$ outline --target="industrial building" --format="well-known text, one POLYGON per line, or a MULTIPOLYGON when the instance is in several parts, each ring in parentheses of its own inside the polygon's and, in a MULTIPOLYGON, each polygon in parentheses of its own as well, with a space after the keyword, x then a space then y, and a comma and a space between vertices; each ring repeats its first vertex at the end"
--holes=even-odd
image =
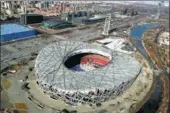
POLYGON ((43 27, 50 29, 59 29, 71 27, 75 27, 74 26, 72 23, 62 20, 48 20, 43 22, 43 27))
POLYGON ((20 17, 20 23, 23 24, 28 24, 41 23, 43 20, 43 15, 37 14, 22 14, 20 17))
POLYGON ((49 8, 49 6, 51 2, 45 1, 46 2, 42 1, 34 5, 37 7, 41 9, 42 8, 49 8))
POLYGON ((74 18, 72 21, 72 23, 77 24, 94 24, 99 22, 103 22, 105 19, 105 17, 94 17, 90 18, 84 17, 77 17, 79 18, 74 18))
POLYGON ((67 13, 63 14, 61 17, 62 20, 65 20, 71 22, 75 24, 93 24, 99 22, 103 22, 105 20, 105 16, 103 15, 95 15, 93 16, 89 13, 91 12, 81 11, 77 11, 79 12, 67 13))
POLYGON ((98 44, 105 47, 110 49, 116 51, 127 54, 129 54, 129 55, 134 53, 135 51, 135 49, 131 47, 127 41, 125 41, 127 40, 119 37, 115 37, 114 39, 110 38, 103 39, 95 41, 98 43, 96 44, 98 44))
POLYGON ((28 38, 33 36, 37 34, 37 31, 31 28, 26 27, 18 24, 5 24, 1 25, 1 42, 9 41, 14 40, 22 39, 24 38, 28 38))
POLYGON ((90 15, 90 13, 86 11, 77 11, 79 12, 66 13, 62 14, 61 17, 62 20, 71 21, 76 18, 83 17, 89 17, 90 15))
POLYGON ((91 18, 85 19, 84 23, 85 22, 84 24, 92 24, 100 22, 103 22, 104 21, 106 17, 102 15, 96 15, 93 17, 89 17, 91 18))
POLYGON ((134 16, 138 15, 138 11, 137 11, 132 8, 133 9, 124 8, 126 9, 122 9, 121 12, 122 15, 134 16))

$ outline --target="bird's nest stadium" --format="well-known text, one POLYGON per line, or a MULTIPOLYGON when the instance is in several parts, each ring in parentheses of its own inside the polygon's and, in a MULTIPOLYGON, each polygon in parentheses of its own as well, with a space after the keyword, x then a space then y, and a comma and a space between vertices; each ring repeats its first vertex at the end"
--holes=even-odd
POLYGON ((35 67, 37 80, 37 84, 42 88, 45 93, 49 94, 51 98, 57 99, 61 99, 67 103, 72 105, 76 105, 79 103, 83 104, 96 105, 114 98, 119 95, 123 93, 134 81, 140 73, 142 65, 132 56, 114 51, 109 50, 103 47, 90 44, 84 42, 74 41, 60 41, 48 45, 43 49, 39 53, 35 62, 35 67))

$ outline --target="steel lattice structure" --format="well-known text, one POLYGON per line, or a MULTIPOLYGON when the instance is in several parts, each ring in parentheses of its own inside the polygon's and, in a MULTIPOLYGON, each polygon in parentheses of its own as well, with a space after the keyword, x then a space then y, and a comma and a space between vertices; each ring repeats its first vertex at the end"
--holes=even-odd
POLYGON ((111 14, 108 14, 108 15, 105 20, 104 29, 102 33, 104 35, 108 36, 109 35, 110 25, 111 18, 111 14))
POLYGON ((101 103, 110 99, 112 99, 123 92, 126 88, 130 86, 139 74, 141 69, 141 66, 135 58, 131 56, 113 51, 111 51, 105 48, 91 44, 86 43, 77 41, 60 41, 48 45, 43 49, 42 49, 37 57, 35 64, 36 75, 37 79, 37 84, 47 93, 53 98, 57 99, 61 99, 72 104, 83 103, 92 104, 101 103), (103 67, 89 71, 85 71, 81 72, 71 70, 67 68, 63 63, 71 56, 82 53, 86 53, 86 52, 99 54, 107 56, 110 60, 109 64, 103 67))

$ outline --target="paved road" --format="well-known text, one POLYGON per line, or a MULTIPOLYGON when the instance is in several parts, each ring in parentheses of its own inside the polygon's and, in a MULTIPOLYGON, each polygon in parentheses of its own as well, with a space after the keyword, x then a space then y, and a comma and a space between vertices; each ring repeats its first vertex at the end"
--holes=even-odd
POLYGON ((112 31, 114 29, 118 29, 123 28, 127 26, 134 25, 142 21, 144 18, 139 18, 141 19, 133 20, 129 21, 126 23, 123 22, 123 24, 115 25, 116 24, 111 25, 110 31, 112 31))
POLYGON ((89 28, 91 29, 79 30, 78 30, 72 34, 71 33, 71 38, 64 37, 61 35, 49 35, 49 37, 47 38, 43 38, 40 36, 37 38, 33 38, 26 40, 18 41, 11 44, 7 44, 2 46, 8 46, 13 47, 10 45, 14 44, 19 45, 21 49, 11 53, 5 55, 1 54, 1 69, 2 69, 10 65, 11 65, 11 63, 15 64, 15 63, 20 61, 24 59, 26 57, 30 55, 31 55, 31 53, 40 51, 43 47, 49 43, 54 42, 52 41, 67 40, 73 40, 82 41, 86 41, 90 39, 94 39, 99 37, 101 32, 94 28, 89 28), (35 44, 38 43, 37 45, 35 44), (29 45, 31 44, 32 46, 29 45))
MULTIPOLYGON (((20 48, 22 49, 15 51, 17 52, 12 52, 10 53, 5 55, 1 54, 1 70, 6 67, 12 64, 10 63, 12 62, 14 63, 22 60, 26 57, 30 55, 32 54, 30 53, 36 52, 40 50, 47 44, 54 40, 58 40, 60 39, 54 38, 56 39, 52 38, 54 37, 50 38, 47 42, 46 39, 42 39, 41 37, 39 38, 34 38, 29 40, 18 42, 12 43, 15 44, 17 46, 21 46, 20 48), (32 40, 35 43, 31 43, 32 40), (28 43, 28 45, 31 44, 31 46, 27 46, 28 43), (40 44, 37 44, 38 43, 40 44)), ((7 44, 9 45, 5 45, 3 46, 8 46, 12 47, 12 44, 7 44)), ((1 49, 4 49, 2 45, 1 49)))

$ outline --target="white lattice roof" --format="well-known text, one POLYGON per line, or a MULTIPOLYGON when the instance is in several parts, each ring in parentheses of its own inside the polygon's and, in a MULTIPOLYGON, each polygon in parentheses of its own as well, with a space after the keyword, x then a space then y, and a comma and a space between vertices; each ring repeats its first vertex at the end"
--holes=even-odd
POLYGON ((139 72, 141 67, 139 63, 134 57, 124 54, 116 52, 112 52, 109 50, 102 47, 82 42, 74 41, 59 41, 61 42, 56 42, 48 45, 43 49, 40 52, 36 60, 35 64, 36 74, 38 81, 42 81, 48 85, 63 91, 73 92, 75 91, 86 92, 97 89, 112 89, 118 87, 122 82, 126 82, 134 78, 138 75, 139 72), (73 71, 64 66, 64 62, 68 57, 77 51, 82 52, 86 50, 91 50, 92 53, 95 50, 99 52, 102 52, 102 54, 106 53, 106 56, 110 57, 112 59, 107 66, 99 68, 94 70, 81 72, 73 71))

